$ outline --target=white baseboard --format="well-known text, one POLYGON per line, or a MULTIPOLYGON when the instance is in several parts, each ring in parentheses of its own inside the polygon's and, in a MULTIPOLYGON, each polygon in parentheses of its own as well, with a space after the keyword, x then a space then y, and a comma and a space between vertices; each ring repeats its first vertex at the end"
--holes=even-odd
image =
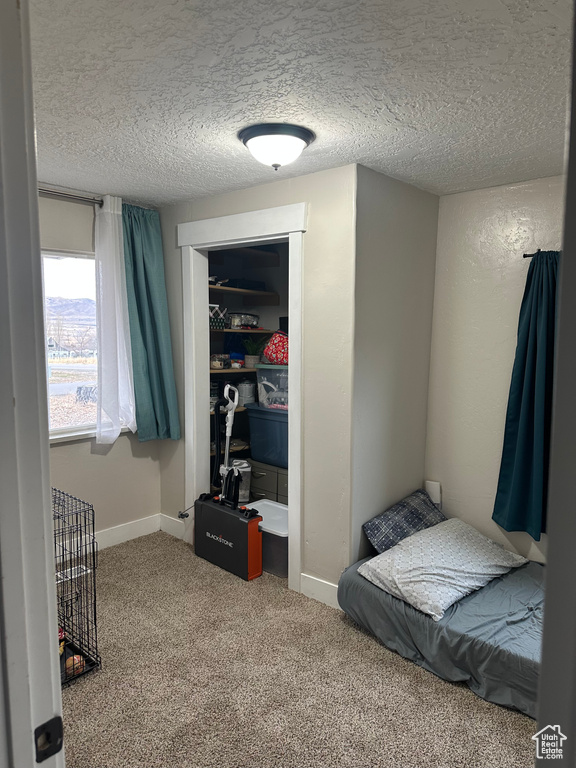
POLYGON ((160 530, 180 539, 184 539, 185 526, 184 521, 161 513, 159 514, 160 520, 160 530))
POLYGON ((337 600, 337 585, 307 574, 302 573, 301 576, 301 593, 318 601, 337 609, 341 610, 337 600))
POLYGON ((152 533, 162 530, 180 539, 184 538, 184 522, 161 513, 153 515, 116 526, 98 531, 95 534, 99 550, 112 546, 152 533))

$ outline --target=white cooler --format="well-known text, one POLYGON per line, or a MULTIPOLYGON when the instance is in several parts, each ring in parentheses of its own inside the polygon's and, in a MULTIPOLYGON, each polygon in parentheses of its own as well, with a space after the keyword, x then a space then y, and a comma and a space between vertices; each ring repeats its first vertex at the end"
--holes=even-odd
POLYGON ((252 509, 257 510, 262 517, 259 527, 262 533, 262 560, 263 570, 286 579, 288 575, 288 506, 283 504, 266 499, 247 505, 252 509))

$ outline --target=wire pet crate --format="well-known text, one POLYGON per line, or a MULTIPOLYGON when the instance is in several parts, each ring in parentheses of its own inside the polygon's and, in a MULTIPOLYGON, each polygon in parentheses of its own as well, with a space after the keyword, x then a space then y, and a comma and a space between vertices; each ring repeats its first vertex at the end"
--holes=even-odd
POLYGON ((96 594, 97 545, 94 533, 94 511, 92 505, 52 487, 52 508, 54 532, 54 545, 59 633, 61 681, 65 685, 101 665, 97 644, 96 594))

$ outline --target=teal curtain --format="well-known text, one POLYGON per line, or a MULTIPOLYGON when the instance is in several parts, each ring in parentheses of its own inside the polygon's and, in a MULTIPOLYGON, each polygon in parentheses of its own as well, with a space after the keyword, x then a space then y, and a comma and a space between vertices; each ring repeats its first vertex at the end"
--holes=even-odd
POLYGON ((537 542, 546 530, 546 515, 553 381, 557 274, 560 253, 555 251, 540 251, 532 257, 520 313, 517 343, 506 418, 503 450, 496 498, 492 518, 506 531, 527 531, 537 542))
POLYGON ((176 440, 180 438, 180 430, 174 378, 171 341, 164 272, 164 263, 159 215, 157 211, 124 204, 122 209, 124 252, 133 367, 135 406, 138 437, 140 441, 169 438, 176 440))

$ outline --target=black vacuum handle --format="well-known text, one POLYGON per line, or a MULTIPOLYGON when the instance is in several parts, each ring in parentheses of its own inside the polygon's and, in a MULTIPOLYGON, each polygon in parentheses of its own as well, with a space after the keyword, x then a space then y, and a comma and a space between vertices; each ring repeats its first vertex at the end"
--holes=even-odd
POLYGON ((240 484, 242 480, 241 473, 237 470, 231 468, 228 472, 224 480, 220 503, 229 506, 231 509, 236 510, 238 506, 240 484))

